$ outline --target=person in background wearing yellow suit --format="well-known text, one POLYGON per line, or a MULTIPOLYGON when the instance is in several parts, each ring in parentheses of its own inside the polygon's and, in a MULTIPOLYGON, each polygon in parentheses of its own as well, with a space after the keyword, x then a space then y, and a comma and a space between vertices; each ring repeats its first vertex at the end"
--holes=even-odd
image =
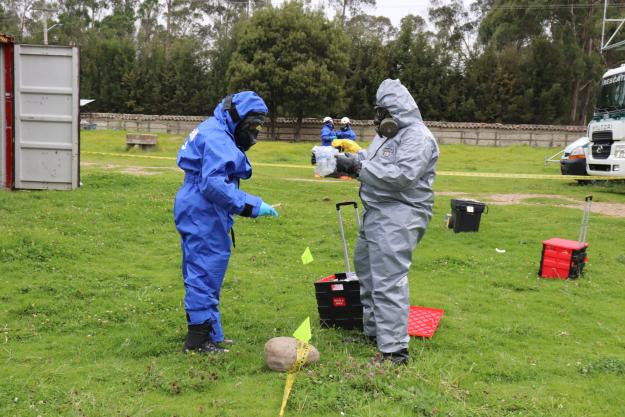
POLYGON ((331 144, 335 148, 336 148, 341 152, 356 153, 362 149, 357 143, 352 140, 348 139, 334 139, 331 144))

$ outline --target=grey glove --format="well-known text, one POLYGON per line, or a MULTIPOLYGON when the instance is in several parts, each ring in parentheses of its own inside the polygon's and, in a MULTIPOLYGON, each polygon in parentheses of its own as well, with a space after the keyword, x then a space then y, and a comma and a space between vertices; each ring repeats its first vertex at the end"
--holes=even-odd
POLYGON ((349 153, 336 155, 336 171, 339 173, 344 173, 352 177, 358 177, 361 167, 361 163, 357 156, 349 153))

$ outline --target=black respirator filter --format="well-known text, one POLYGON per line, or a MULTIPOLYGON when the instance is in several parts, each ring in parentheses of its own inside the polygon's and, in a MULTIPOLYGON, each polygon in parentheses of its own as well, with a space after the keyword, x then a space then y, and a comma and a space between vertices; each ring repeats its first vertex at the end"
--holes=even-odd
POLYGON ((381 136, 388 138, 392 137, 397 134, 399 127, 397 122, 384 107, 376 106, 375 110, 374 123, 376 127, 376 132, 381 136))
POLYGON ((380 123, 377 129, 378 135, 388 138, 392 137, 396 135, 399 127, 397 123, 394 119, 389 117, 390 118, 384 118, 380 123))

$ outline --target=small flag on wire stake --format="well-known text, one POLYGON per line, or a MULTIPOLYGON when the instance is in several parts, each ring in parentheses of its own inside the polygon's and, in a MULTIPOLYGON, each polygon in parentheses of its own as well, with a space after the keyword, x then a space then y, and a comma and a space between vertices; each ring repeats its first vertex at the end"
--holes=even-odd
POLYGON ((283 395, 283 399, 279 414, 279 417, 284 417, 289 396, 297 374, 306 361, 311 349, 311 345, 308 343, 311 338, 310 318, 308 316, 300 325, 293 334, 297 341, 296 360, 288 371, 283 395))
POLYGON ((307 247, 304 252, 301 256, 302 263, 304 264, 308 264, 312 262, 314 260, 311 252, 309 248, 310 247, 307 247))

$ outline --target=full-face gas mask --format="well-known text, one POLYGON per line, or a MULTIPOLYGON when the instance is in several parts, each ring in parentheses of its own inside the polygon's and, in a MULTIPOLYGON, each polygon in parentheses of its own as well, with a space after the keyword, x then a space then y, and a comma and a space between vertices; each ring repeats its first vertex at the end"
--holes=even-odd
POLYGON ((265 113, 249 113, 241 120, 239 113, 233 101, 233 95, 228 95, 224 100, 224 110, 228 111, 233 122, 235 123, 240 121, 235 129, 234 135, 237 148, 244 152, 250 149, 257 141, 257 137, 260 130, 265 121, 265 113))
POLYGON ((374 123, 376 131, 379 135, 388 138, 393 137, 397 132, 399 128, 397 121, 392 117, 389 111, 385 108, 381 106, 376 106, 375 108, 374 123))
POLYGON ((257 137, 265 121, 265 115, 261 113, 248 113, 237 126, 234 133, 235 138, 235 142, 238 148, 244 152, 253 146, 257 141, 257 137))

